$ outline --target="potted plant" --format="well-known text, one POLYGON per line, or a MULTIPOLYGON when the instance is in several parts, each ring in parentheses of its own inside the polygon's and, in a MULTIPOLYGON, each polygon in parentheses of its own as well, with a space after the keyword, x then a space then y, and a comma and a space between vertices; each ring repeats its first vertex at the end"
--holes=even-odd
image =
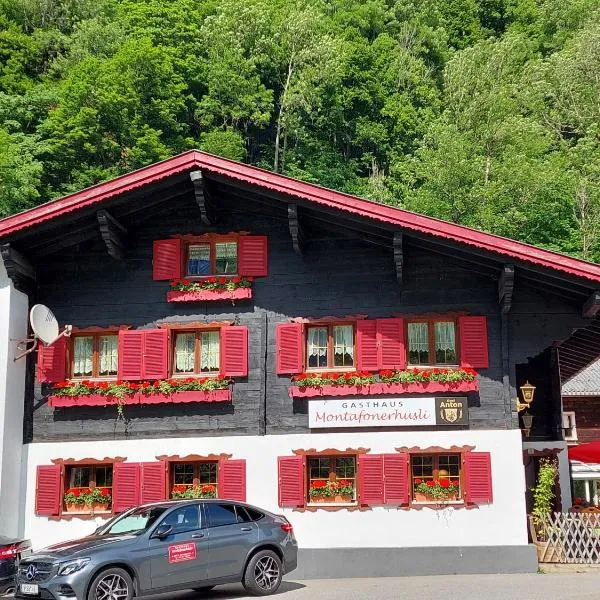
POLYGON ((89 491, 85 498, 85 506, 93 511, 107 511, 111 502, 112 498, 109 488, 103 487, 95 487, 89 491))
POLYGON ((171 492, 171 499, 187 499, 210 498, 216 498, 217 494, 217 489, 216 485, 210 484, 188 485, 181 484, 174 486, 171 492))
POLYGON ((558 473, 558 464, 556 459, 541 459, 536 487, 532 488, 533 494, 533 509, 529 519, 531 536, 536 547, 539 562, 559 562, 561 552, 556 550, 551 544, 549 538, 552 531, 551 516, 555 494, 555 484, 558 473))
POLYGON ((458 499, 459 491, 459 481, 443 477, 436 480, 430 480, 424 481, 421 479, 415 479, 415 488, 414 486, 415 495, 414 500, 417 502, 432 502, 436 503, 454 501, 458 499))
POLYGON ((345 480, 318 480, 311 483, 309 494, 311 502, 349 503, 353 501, 354 488, 352 482, 345 480))
POLYGON ((66 512, 82 512, 84 509, 85 501, 85 497, 82 493, 82 490, 78 488, 71 488, 66 491, 63 498, 65 505, 66 512))
POLYGON ((313 482, 312 482, 309 490, 309 494, 311 502, 326 502, 328 495, 327 482, 322 480, 318 480, 313 482))

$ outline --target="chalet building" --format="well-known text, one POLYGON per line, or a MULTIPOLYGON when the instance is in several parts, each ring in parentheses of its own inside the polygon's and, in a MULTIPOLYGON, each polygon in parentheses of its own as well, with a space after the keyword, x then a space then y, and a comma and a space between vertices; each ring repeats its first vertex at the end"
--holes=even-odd
MULTIPOLYGON (((111 515, 138 503, 191 495, 243 500, 289 517, 301 547, 298 577, 535 571, 537 563, 527 537, 524 456, 566 447, 561 420, 560 343, 597 322, 600 266, 510 240, 358 198, 200 152, 192 151, 0 221, 0 517, 0 533, 24 533, 37 546, 87 534, 111 515), (47 305, 71 333, 14 361, 28 335, 28 313, 34 304, 47 305), (526 381, 536 386, 529 437, 523 435, 515 401, 526 381)), ((569 500, 568 480, 562 494, 569 500)))

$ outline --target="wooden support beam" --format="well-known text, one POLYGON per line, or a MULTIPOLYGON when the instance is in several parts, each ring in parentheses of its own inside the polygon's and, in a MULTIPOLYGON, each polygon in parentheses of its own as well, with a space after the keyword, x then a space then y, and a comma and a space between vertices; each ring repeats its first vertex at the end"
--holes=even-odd
POLYGON ((36 272, 34 267, 31 263, 25 256, 15 249, 7 242, 0 247, 0 253, 8 276, 11 280, 15 288, 27 294, 31 293, 35 287, 36 279, 36 272))
POLYGON ((303 255, 304 239, 304 232, 299 217, 297 204, 288 204, 288 218, 290 235, 291 235, 294 252, 299 255, 303 255))
POLYGON ((202 223, 206 225, 214 225, 215 221, 214 213, 209 201, 209 195, 205 185, 205 181, 200 170, 190 172, 190 178, 193 184, 194 188, 195 199, 200 211, 202 223))
POLYGON ((110 256, 117 260, 122 260, 124 255, 127 244, 127 229, 120 223, 106 210, 98 210, 97 215, 101 237, 104 241, 110 256))
POLYGON ((583 306, 582 312, 583 318, 591 318, 596 316, 600 310, 600 290, 595 290, 591 295, 586 301, 583 306))
POLYGON ((393 251, 395 267, 397 280, 400 285, 402 285, 403 281, 403 236, 402 232, 395 232, 393 238, 393 251))
POLYGON ((512 299, 514 287, 514 282, 515 270, 513 265, 507 264, 503 266, 498 282, 498 301, 501 306, 501 314, 506 314, 510 311, 512 304, 512 299))

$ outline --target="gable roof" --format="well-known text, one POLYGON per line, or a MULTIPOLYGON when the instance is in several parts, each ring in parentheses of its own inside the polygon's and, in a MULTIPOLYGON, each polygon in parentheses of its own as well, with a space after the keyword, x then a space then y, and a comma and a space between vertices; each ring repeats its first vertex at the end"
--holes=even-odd
POLYGON ((229 180, 240 182, 298 199, 430 236, 444 239, 512 259, 522 261, 600 284, 600 265, 474 229, 364 199, 291 178, 262 169, 195 150, 191 150, 182 154, 77 192, 0 220, 0 239, 79 210, 95 205, 125 193, 133 191, 171 176, 195 169, 222 176, 229 180))
POLYGON ((562 396, 600 396, 600 359, 594 362, 584 369, 572 377, 562 385, 562 396))

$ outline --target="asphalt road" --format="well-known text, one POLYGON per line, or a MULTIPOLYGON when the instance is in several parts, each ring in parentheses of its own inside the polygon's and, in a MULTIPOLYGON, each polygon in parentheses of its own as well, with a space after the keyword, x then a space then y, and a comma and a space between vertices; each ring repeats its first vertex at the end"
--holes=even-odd
MULTIPOLYGON (((600 574, 574 573, 567 574, 487 575, 462 575, 394 578, 295 581, 291 579, 283 582, 278 593, 273 597, 283 600, 362 600, 366 599, 385 600, 576 600, 600 600, 600 574)), ((150 600, 238 600, 249 599, 241 585, 226 585, 202 594, 191 592, 180 592, 151 596, 150 600)))
MULTIPOLYGON (((290 578, 283 583, 276 597, 282 600, 362 600, 366 599, 387 600, 538 600, 600 600, 600 574, 574 573, 567 574, 485 575, 462 575, 394 578, 295 581, 290 578)), ((151 600, 238 600, 250 598, 239 584, 217 588, 205 594, 185 592, 153 596, 151 600)))

